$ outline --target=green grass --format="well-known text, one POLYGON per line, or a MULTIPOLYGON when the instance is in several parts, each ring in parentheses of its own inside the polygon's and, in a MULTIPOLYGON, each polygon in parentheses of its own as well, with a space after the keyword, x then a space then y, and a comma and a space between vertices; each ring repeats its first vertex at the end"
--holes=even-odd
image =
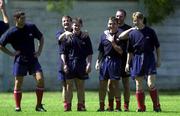
POLYGON ((0 96, 0 116, 17 116, 15 115, 22 116, 180 116, 180 92, 160 92, 160 97, 162 109, 163 111, 159 113, 153 112, 152 109, 152 102, 147 92, 146 95, 146 102, 147 112, 139 113, 135 112, 137 104, 136 105, 136 100, 134 94, 135 93, 131 93, 130 112, 95 112, 98 108, 98 93, 96 92, 86 92, 86 106, 88 111, 86 112, 77 112, 76 110, 76 106, 77 102, 76 93, 74 93, 73 103, 72 112, 65 112, 63 111, 63 107, 61 93, 59 92, 45 92, 43 102, 46 105, 44 106, 48 111, 44 113, 39 112, 35 112, 34 107, 35 109, 36 99, 35 93, 29 92, 27 93, 23 93, 22 104, 21 102, 22 108, 22 112, 15 112, 14 109, 14 105, 13 94, 11 93, 1 93, 0 96))

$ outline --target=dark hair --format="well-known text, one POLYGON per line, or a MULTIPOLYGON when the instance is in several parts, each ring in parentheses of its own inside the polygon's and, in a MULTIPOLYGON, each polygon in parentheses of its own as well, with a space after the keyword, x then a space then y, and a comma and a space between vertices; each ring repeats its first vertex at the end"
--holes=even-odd
POLYGON ((68 15, 66 15, 61 18, 68 18, 72 23, 72 18, 68 15))
POLYGON ((14 16, 15 19, 19 19, 21 17, 19 16, 24 16, 25 14, 23 11, 19 10, 20 11, 16 11, 13 16, 14 16))
POLYGON ((109 17, 109 21, 110 20, 117 23, 118 25, 118 19, 116 17, 112 16, 113 17, 109 17))
POLYGON ((123 12, 125 17, 126 17, 126 11, 123 9, 119 9, 116 11, 123 12))
POLYGON ((71 22, 75 23, 79 23, 82 27, 83 26, 83 22, 81 18, 79 17, 76 18, 72 20, 74 21, 71 22))

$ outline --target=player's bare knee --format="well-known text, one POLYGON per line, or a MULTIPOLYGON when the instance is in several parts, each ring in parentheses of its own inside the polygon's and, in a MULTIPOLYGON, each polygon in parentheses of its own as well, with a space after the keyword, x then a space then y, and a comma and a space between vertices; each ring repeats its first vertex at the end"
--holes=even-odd
POLYGON ((148 83, 148 88, 151 89, 155 87, 156 86, 152 83, 148 83))
POLYGON ((44 80, 43 79, 39 79, 38 81, 37 79, 37 86, 40 87, 44 87, 44 80))

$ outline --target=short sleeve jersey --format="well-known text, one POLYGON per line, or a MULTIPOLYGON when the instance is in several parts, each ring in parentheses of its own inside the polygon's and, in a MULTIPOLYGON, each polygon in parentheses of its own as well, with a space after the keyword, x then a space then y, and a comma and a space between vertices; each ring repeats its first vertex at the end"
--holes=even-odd
POLYGON ((40 40, 42 38, 42 34, 37 27, 33 24, 25 24, 23 28, 13 27, 11 28, 3 34, 0 40, 0 44, 3 46, 6 46, 6 44, 11 44, 11 46, 15 49, 13 50, 20 51, 20 55, 27 56, 25 57, 30 57, 34 56, 35 48, 34 39, 36 39, 40 40))
POLYGON ((92 44, 89 36, 85 37, 81 36, 82 32, 78 35, 73 34, 72 38, 70 39, 72 40, 67 40, 62 46, 61 48, 63 49, 61 50, 63 54, 67 54, 68 56, 68 58, 78 58, 84 60, 86 59, 88 55, 92 55, 93 53, 92 44))
POLYGON ((155 47, 158 48, 160 45, 156 34, 154 30, 146 26, 147 27, 142 28, 144 29, 138 30, 134 30, 129 33, 129 46, 128 51, 131 52, 136 53, 140 53, 144 52, 146 53, 153 52, 155 47))
MULTIPOLYGON (((117 57, 121 57, 121 55, 115 50, 114 49, 111 43, 107 38, 107 35, 103 33, 101 36, 100 40, 100 44, 99 45, 98 50, 104 54, 106 56, 110 56, 115 57, 113 56, 117 57)), ((118 46, 120 46, 121 43, 120 42, 118 39, 118 30, 115 34, 115 41, 118 46)))

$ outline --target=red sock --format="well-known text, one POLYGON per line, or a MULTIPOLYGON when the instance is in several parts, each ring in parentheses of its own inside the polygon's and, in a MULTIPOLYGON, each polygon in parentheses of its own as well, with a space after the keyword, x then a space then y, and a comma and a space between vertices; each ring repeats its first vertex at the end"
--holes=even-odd
POLYGON ((145 109, 145 96, 144 92, 139 90, 140 91, 136 91, 136 96, 138 104, 138 109, 146 110, 145 109))
POLYGON ((71 103, 66 103, 68 102, 64 101, 64 107, 65 111, 70 111, 71 109, 71 103))
POLYGON ((129 102, 124 102, 124 109, 127 110, 129 109, 129 102))
POLYGON ((108 106, 109 110, 113 110, 114 108, 114 99, 109 99, 108 102, 109 102, 108 106))
POLYGON ((78 103, 77 106, 78 109, 85 108, 85 105, 82 103, 78 103))
POLYGON ((121 109, 121 101, 120 97, 116 97, 116 109, 121 109))
POLYGON ((104 102, 100 102, 100 109, 103 110, 104 110, 105 103, 104 102))
POLYGON ((151 98, 153 103, 154 108, 161 106, 160 105, 158 98, 158 93, 156 88, 152 88, 151 90, 150 88, 150 92, 149 90, 151 98))
POLYGON ((41 88, 37 87, 36 90, 37 101, 37 105, 41 105, 42 101, 43 94, 44 90, 44 88, 41 88))
POLYGON ((21 90, 14 90, 14 97, 16 105, 16 108, 21 108, 21 102, 22 94, 21 90))

